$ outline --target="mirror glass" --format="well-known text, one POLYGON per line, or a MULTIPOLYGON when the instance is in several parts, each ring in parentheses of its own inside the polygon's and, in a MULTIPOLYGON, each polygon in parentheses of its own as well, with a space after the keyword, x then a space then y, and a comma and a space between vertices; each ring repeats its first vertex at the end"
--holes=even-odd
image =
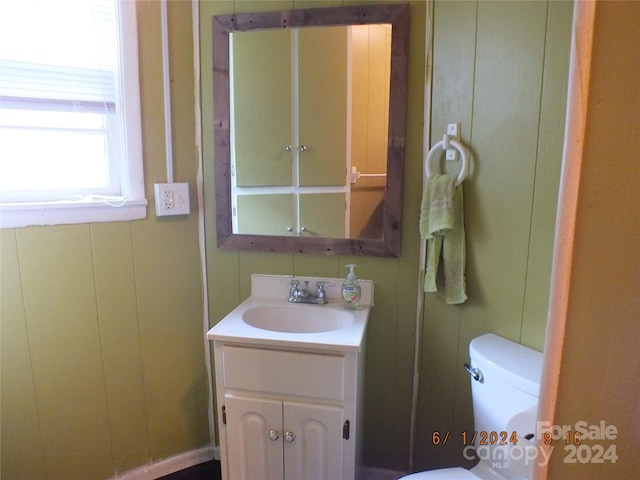
POLYGON ((408 5, 395 4, 250 13, 214 17, 214 142, 218 245, 222 248, 338 254, 399 256, 406 92, 408 5))
POLYGON ((234 33, 230 35, 232 210, 233 233, 261 235, 289 235, 340 238, 382 238, 382 216, 386 176, 391 30, 391 24, 362 25, 268 30, 234 33))

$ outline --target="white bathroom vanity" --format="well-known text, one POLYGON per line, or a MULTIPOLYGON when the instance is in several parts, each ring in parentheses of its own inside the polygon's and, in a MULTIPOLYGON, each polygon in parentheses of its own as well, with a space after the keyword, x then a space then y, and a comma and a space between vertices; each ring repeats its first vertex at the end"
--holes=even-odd
POLYGON ((360 464, 364 360, 366 324, 373 301, 373 283, 362 279, 362 294, 359 310, 344 311, 340 298, 341 279, 260 275, 252 275, 252 295, 208 332, 207 337, 213 341, 215 358, 216 402, 223 479, 298 479, 313 480, 340 479, 349 480, 357 478, 360 464), (311 295, 315 295, 317 282, 321 282, 327 304, 289 303, 292 279, 311 295))

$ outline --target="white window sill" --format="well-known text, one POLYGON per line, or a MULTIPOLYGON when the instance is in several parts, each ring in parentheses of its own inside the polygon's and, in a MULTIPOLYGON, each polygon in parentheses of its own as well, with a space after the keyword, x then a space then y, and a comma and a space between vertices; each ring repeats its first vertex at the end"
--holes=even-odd
POLYGON ((146 218, 147 199, 127 199, 119 206, 108 205, 104 201, 90 200, 46 202, 12 203, 6 203, 0 204, 0 228, 11 228, 31 226, 88 223, 101 222, 128 221, 146 218))

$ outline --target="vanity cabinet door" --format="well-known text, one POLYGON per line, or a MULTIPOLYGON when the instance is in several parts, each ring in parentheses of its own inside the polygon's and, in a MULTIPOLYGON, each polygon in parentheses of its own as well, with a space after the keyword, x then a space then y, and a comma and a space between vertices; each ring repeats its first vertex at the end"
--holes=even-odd
POLYGON ((344 409, 336 406, 225 394, 225 402, 228 478, 235 480, 267 479, 272 480, 287 479, 322 480, 343 478, 343 446, 342 429, 344 422, 344 409))
POLYGON ((343 478, 343 442, 350 441, 342 439, 342 427, 344 423, 344 411, 341 407, 286 401, 283 404, 285 436, 288 432, 291 436, 284 438, 284 467, 286 479, 322 480, 343 478))
POLYGON ((231 394, 226 394, 225 401, 228 478, 233 480, 284 479, 282 427, 282 401, 276 400, 238 396, 231 394))

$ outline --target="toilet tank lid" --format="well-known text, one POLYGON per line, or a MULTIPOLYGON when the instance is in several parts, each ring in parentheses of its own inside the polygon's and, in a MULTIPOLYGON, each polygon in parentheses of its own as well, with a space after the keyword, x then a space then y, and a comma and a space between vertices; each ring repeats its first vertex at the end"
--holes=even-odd
POLYGON ((538 396, 539 391, 543 357, 542 353, 511 341, 494 334, 486 334, 475 338, 470 342, 469 349, 470 358, 473 366, 484 370, 483 375, 491 373, 501 376, 503 380, 533 395, 538 396))

